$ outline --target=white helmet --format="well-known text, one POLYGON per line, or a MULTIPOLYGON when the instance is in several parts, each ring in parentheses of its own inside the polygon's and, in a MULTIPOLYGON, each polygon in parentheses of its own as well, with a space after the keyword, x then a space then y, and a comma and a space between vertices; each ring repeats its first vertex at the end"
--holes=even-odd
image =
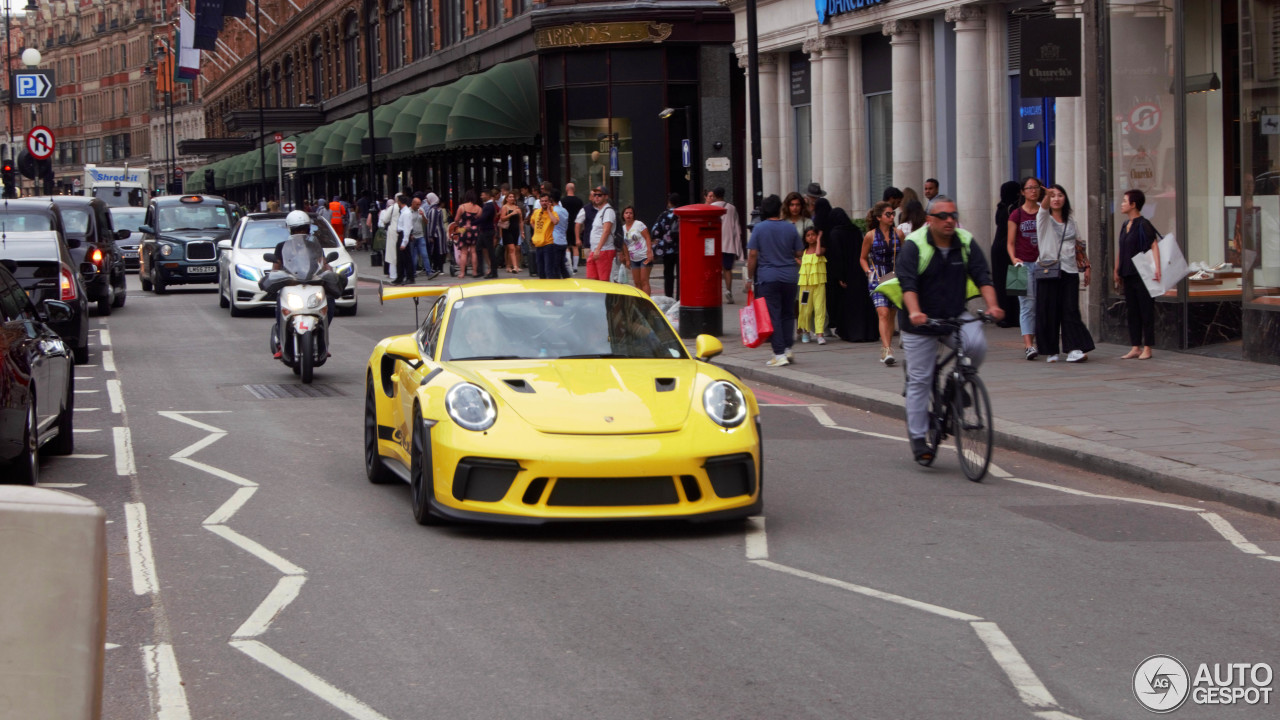
POLYGON ((289 213, 285 219, 287 228, 292 232, 297 228, 302 228, 301 232, 310 232, 311 220, 307 213, 301 210, 294 210, 289 213))

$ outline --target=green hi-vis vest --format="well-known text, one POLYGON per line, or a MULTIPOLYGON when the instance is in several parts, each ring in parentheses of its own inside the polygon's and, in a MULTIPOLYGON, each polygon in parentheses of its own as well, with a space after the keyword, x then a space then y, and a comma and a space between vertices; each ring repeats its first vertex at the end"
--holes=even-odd
MULTIPOLYGON (((919 253, 918 274, 923 274, 932 258, 935 248, 927 239, 928 226, 913 231, 906 239, 916 245, 919 253)), ((883 295, 898 308, 904 308, 903 301, 903 292, 897 278, 893 277, 878 284, 874 290, 883 295)), ((956 235, 960 240, 963 260, 967 268, 972 235, 965 230, 957 228, 956 235)), ((980 296, 980 291, 970 276, 966 278, 966 300, 980 296)))

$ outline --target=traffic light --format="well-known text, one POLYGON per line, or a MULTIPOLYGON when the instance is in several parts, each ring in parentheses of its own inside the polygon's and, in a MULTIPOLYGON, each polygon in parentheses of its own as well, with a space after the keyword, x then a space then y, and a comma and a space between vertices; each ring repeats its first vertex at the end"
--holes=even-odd
POLYGON ((204 186, 207 193, 216 193, 215 181, 216 175, 213 169, 209 168, 204 170, 204 174, 205 182, 204 186))
POLYGON ((16 181, 13 163, 5 159, 0 170, 4 184, 3 197, 8 198, 16 198, 17 181, 16 181))

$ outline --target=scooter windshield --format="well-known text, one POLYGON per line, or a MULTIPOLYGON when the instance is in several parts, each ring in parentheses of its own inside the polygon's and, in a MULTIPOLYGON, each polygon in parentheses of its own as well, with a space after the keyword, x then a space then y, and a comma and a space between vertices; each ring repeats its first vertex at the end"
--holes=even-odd
POLYGON ((314 278, 320 271, 323 265, 323 256, 319 243, 309 235, 295 235, 290 236, 281 249, 281 265, 283 270, 301 282, 306 282, 314 278))

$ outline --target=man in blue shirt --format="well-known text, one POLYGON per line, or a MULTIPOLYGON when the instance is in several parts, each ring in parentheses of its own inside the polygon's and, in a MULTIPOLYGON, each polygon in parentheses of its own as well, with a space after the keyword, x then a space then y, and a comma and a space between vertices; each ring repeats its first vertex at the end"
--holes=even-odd
POLYGON ((754 281, 758 295, 765 298, 773 328, 770 342, 774 357, 765 364, 771 367, 785 366, 793 361, 792 345, 794 341, 797 306, 799 267, 804 245, 793 224, 779 219, 782 205, 781 200, 777 195, 769 195, 761 204, 762 221, 755 226, 748 242, 748 275, 754 281))
POLYGON ((564 261, 568 248, 568 233, 570 222, 567 209, 562 204, 560 191, 553 189, 549 191, 549 197, 553 206, 552 210, 557 215, 557 221, 553 231, 553 243, 556 249, 554 257, 559 258, 559 262, 555 264, 555 273, 551 279, 562 279, 569 276, 565 275, 566 266, 564 261))

